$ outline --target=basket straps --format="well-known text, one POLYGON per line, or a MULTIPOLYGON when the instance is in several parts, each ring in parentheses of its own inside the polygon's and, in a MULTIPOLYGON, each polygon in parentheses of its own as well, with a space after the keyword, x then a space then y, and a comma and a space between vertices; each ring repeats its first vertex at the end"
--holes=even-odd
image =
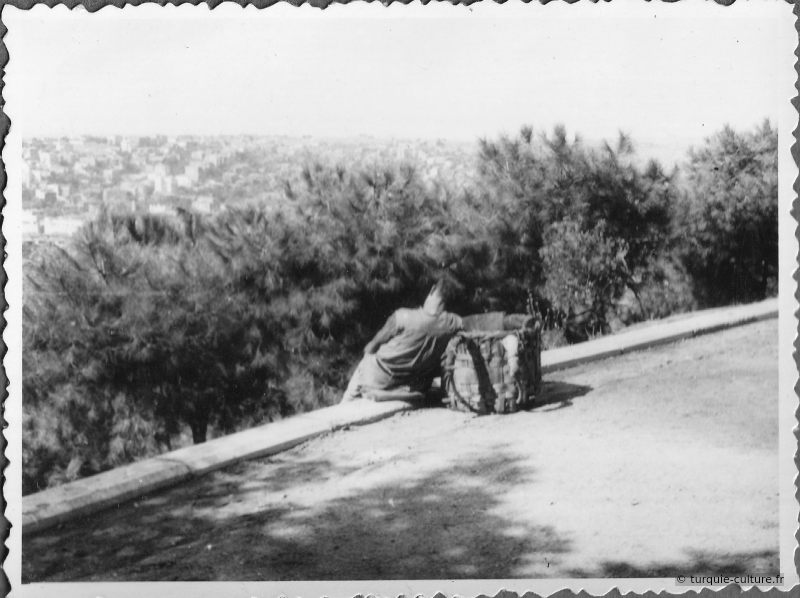
MULTIPOLYGON (((456 353, 455 349, 459 342, 464 342, 468 349, 474 360, 474 351, 480 352, 472 340, 467 336, 460 333, 456 333, 448 345, 443 360, 443 379, 445 391, 452 393, 456 400, 470 411, 479 415, 485 414, 489 410, 482 410, 475 407, 459 393, 454 381, 453 375, 455 364, 456 353)), ((485 398, 481 396, 482 401, 486 404, 485 398)))
POLYGON ((481 415, 487 413, 487 411, 476 408, 459 393, 453 380, 452 373, 446 376, 445 388, 456 398, 456 400, 468 410, 476 414, 481 415))

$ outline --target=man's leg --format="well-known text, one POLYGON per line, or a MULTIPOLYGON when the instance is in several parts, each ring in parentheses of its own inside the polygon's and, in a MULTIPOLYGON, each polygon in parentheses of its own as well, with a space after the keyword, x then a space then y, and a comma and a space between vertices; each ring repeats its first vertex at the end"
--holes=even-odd
POLYGON ((365 354, 352 376, 343 396, 342 402, 348 401, 359 398, 365 398, 365 394, 372 390, 384 390, 392 388, 396 386, 391 376, 381 369, 377 362, 377 358, 375 354, 365 354))
POLYGON ((347 387, 340 402, 347 402, 358 398, 362 398, 361 389, 363 382, 363 374, 365 366, 365 361, 369 356, 365 355, 359 363, 351 377, 347 387))

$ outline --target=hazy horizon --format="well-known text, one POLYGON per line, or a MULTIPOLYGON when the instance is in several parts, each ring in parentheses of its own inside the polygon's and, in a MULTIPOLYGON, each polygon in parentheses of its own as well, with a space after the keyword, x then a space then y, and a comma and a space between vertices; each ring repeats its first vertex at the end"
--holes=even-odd
MULTIPOLYGON (((374 143, 408 142, 431 143, 441 142, 450 145, 477 151, 480 138, 468 139, 451 139, 440 137, 380 136, 365 134, 347 136, 329 136, 243 133, 201 134, 186 133, 174 134, 156 133, 145 135, 109 132, 100 134, 96 133, 77 133, 66 135, 27 135, 22 139, 23 143, 33 140, 47 140, 80 137, 97 137, 102 138, 125 137, 130 138, 145 137, 192 138, 226 138, 249 137, 255 139, 281 139, 318 141, 325 143, 346 143, 361 140, 370 141, 374 143)), ((671 166, 687 159, 690 148, 699 146, 703 142, 703 138, 694 140, 686 139, 677 139, 656 141, 632 137, 634 152, 639 159, 655 159, 665 166, 671 166)), ((589 139, 581 136, 582 142, 589 147, 599 147, 604 141, 613 142, 617 137, 589 139)), ((761 119, 750 126, 741 128, 742 131, 750 130, 765 119, 761 119)), ((568 130, 571 139, 574 133, 580 136, 580 131, 568 130)), ((495 139, 504 133, 515 134, 507 131, 488 138, 495 139)), ((549 133, 553 131, 535 130, 535 133, 549 133)), ((717 131, 709 131, 708 136, 717 131)))

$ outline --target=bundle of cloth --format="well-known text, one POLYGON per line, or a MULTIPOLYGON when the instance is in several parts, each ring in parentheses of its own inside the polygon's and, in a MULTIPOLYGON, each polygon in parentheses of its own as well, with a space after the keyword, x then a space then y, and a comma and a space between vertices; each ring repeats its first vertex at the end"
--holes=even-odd
POLYGON ((527 314, 507 314, 502 311, 463 317, 464 329, 453 337, 446 348, 443 359, 443 386, 447 393, 448 405, 454 409, 482 414, 495 413, 512 413, 532 405, 541 388, 541 348, 539 319, 527 314))

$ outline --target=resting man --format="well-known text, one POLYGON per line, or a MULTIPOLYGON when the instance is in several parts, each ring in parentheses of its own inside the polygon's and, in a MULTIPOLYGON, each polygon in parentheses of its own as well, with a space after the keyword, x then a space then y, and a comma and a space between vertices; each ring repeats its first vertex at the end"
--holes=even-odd
POLYGON ((364 356, 355 371, 342 398, 342 402, 364 397, 372 391, 404 390, 410 393, 419 392, 424 393, 429 389, 433 380, 440 372, 442 356, 451 337, 463 327, 462 319, 456 315, 445 311, 445 301, 449 289, 441 279, 433 286, 422 307, 415 309, 400 308, 392 314, 383 327, 365 347, 364 356))

